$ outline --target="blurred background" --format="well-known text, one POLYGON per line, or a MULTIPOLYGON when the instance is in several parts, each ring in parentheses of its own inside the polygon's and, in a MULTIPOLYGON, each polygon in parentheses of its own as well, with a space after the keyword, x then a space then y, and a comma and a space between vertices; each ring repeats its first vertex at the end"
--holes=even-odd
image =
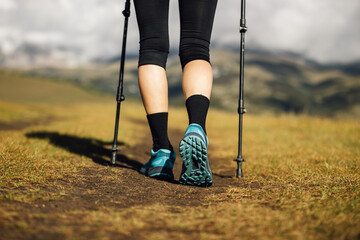
MULTIPOLYGON (((245 103, 249 113, 261 114, 294 113, 339 118, 360 116, 360 29, 358 25, 360 21, 360 0, 315 0, 248 0, 246 12, 248 30, 246 34, 245 103)), ((124 19, 122 12, 126 0, 30 0, 0 0, 0 67, 2 71, 67 82, 89 89, 115 95, 117 85, 124 19)), ((239 72, 239 34, 240 0, 219 0, 213 28, 211 48, 211 58, 214 74, 214 85, 211 105, 215 107, 235 112, 237 107, 239 72)), ((167 68, 170 101, 171 105, 184 105, 181 86, 181 69, 178 57, 179 34, 180 30, 178 7, 178 1, 170 0, 169 26, 171 45, 167 68)), ((137 65, 139 36, 134 7, 132 3, 128 35, 125 81, 125 97, 140 99, 137 82, 137 65)), ((1 74, 1 82, 7 81, 1 74)))

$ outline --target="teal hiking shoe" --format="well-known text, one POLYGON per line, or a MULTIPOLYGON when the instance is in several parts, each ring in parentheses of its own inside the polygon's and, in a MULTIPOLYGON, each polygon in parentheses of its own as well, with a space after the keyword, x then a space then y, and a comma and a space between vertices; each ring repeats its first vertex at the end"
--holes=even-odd
POLYGON ((158 151, 154 152, 152 148, 151 153, 151 157, 149 161, 148 161, 141 167, 140 172, 141 173, 147 176, 154 178, 163 178, 167 179, 172 180, 174 179, 173 172, 172 170, 175 162, 176 155, 175 151, 166 149, 159 149, 158 151))
POLYGON ((212 185, 212 173, 209 166, 208 156, 207 151, 208 143, 208 139, 204 131, 200 125, 194 123, 189 125, 185 132, 184 136, 180 143, 179 147, 180 155, 183 161, 182 171, 180 177, 179 182, 182 184, 197 186, 207 187, 212 185))

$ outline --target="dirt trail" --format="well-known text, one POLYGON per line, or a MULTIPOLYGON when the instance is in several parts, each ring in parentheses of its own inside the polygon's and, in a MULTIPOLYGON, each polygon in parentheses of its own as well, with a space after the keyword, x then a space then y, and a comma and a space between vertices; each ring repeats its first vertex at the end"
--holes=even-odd
MULTIPOLYGON (((57 183, 67 190, 67 194, 58 199, 49 203, 40 201, 35 204, 44 210, 58 209, 56 211, 63 211, 83 209, 97 209, 104 206, 124 208, 136 205, 145 205, 157 203, 167 204, 171 206, 195 206, 203 204, 209 204, 206 199, 209 194, 213 194, 224 193, 229 186, 234 185, 238 186, 243 182, 230 176, 224 176, 214 175, 214 185, 207 189, 196 187, 186 186, 179 184, 177 180, 180 174, 182 163, 181 159, 178 154, 174 167, 175 182, 169 182, 148 178, 138 172, 143 163, 147 161, 151 147, 151 136, 146 135, 140 143, 132 147, 125 146, 121 143, 117 164, 109 170, 108 168, 110 153, 109 144, 92 139, 84 139, 74 136, 66 135, 50 132, 35 132, 26 134, 30 138, 41 138, 48 139, 53 144, 64 148, 73 153, 90 157, 93 161, 79 173, 77 177, 70 176, 66 179, 57 183), (116 181, 110 181, 111 178, 120 178, 120 182, 116 181), (132 155, 132 159, 126 157, 132 155)), ((179 142, 182 136, 182 132, 170 128, 169 133, 170 137, 174 142, 179 142)), ((212 166, 216 167, 217 159, 212 159, 210 154, 210 157, 212 166)), ((43 189, 45 191, 57 191, 48 187, 43 189)), ((177 152, 178 153, 178 147, 174 146, 177 152)))
MULTIPOLYGON (((85 155, 93 160, 75 176, 70 176, 56 183, 56 187, 44 186, 35 186, 43 192, 56 193, 60 189, 64 189, 65 194, 56 199, 50 201, 38 200, 31 204, 21 203, 15 203, 19 207, 23 206, 26 211, 57 211, 61 212, 81 209, 93 210, 105 207, 125 208, 137 205, 150 205, 156 203, 160 203, 172 206, 194 206, 210 204, 207 196, 217 194, 224 193, 229 186, 240 186, 247 187, 244 181, 235 178, 231 176, 235 170, 233 165, 233 171, 229 172, 228 176, 224 175, 214 175, 214 183, 212 187, 208 188, 204 188, 180 185, 177 181, 181 171, 182 162, 180 157, 177 144, 181 139, 183 133, 175 129, 169 129, 169 136, 173 141, 177 156, 174 168, 175 182, 169 182, 148 178, 138 172, 143 163, 148 160, 151 147, 151 136, 147 134, 143 137, 141 142, 134 146, 130 147, 120 141, 120 150, 118 154, 118 161, 116 165, 109 168, 109 159, 111 155, 110 144, 94 139, 43 131, 29 132, 25 135, 29 138, 35 138, 47 140, 54 145, 65 149, 80 156, 85 155)), ((216 168, 218 160, 209 156, 212 168, 216 168)), ((22 189, 17 189, 18 192, 25 192, 29 190, 27 187, 22 189)), ((139 122, 139 124, 147 124, 144 122, 139 122)), ((15 202, 9 202, 10 206, 15 202)))
POLYGON ((52 121, 59 120, 54 117, 49 117, 51 116, 48 117, 30 120, 21 120, 10 122, 6 122, 0 121, 0 130, 4 131, 8 131, 21 130, 27 128, 31 126, 35 126, 44 125, 51 123, 52 121))

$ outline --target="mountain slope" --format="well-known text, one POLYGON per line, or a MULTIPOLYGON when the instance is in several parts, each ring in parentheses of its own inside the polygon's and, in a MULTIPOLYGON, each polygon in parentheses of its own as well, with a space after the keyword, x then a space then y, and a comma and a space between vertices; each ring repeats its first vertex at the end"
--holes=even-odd
MULTIPOLYGON (((279 54, 250 50, 246 53, 245 64, 245 104, 249 112, 256 113, 278 113, 283 112, 304 113, 312 115, 329 116, 360 116, 360 73, 358 63, 324 65, 304 59, 299 56, 291 54, 279 54)), ((236 112, 239 83, 239 56, 238 51, 213 50, 211 57, 214 74, 214 85, 212 97, 212 106, 236 112)), ((104 61, 103 63, 76 69, 34 69, 27 72, 37 76, 56 77, 109 93, 114 94, 117 87, 119 62, 104 61)), ((169 57, 167 65, 167 72, 169 87, 170 105, 183 105, 183 98, 181 84, 181 68, 177 55, 169 57)), ((125 95, 134 98, 140 98, 137 82, 137 59, 133 57, 127 60, 125 74, 125 95)))

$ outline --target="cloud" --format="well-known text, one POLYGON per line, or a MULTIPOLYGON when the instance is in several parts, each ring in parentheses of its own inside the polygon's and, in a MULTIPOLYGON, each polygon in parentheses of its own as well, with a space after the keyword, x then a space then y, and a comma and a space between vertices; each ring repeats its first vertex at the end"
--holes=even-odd
MULTIPOLYGON (((36 45, 46 48, 52 47, 58 51, 60 45, 68 49, 77 49, 77 56, 82 59, 90 59, 116 56, 120 54, 122 37, 124 0, 51 0, 1 0, 0 5, 0 53, 10 56, 24 45, 36 45)), ((360 1, 356 0, 339 1, 335 0, 319 0, 315 1, 307 0, 248 0, 246 12, 248 31, 246 35, 246 43, 247 47, 271 50, 292 51, 322 62, 346 62, 360 59, 360 29, 356 26, 360 20, 360 1)), ((214 46, 223 46, 227 45, 238 46, 239 38, 240 0, 219 0, 215 18, 212 39, 214 46)), ((169 23, 171 46, 176 51, 179 41, 179 28, 178 1, 170 0, 170 16, 169 23)), ((137 53, 139 38, 134 6, 132 5, 128 36, 128 52, 137 53)))
POLYGON ((249 42, 253 42, 267 49, 284 50, 288 50, 300 53, 306 56, 323 62, 332 61, 350 61, 360 58, 360 48, 358 43, 360 39, 360 31, 358 25, 360 18, 360 1, 354 0, 339 1, 333 0, 319 0, 315 1, 301 0, 294 0, 290 1, 284 0, 258 1, 249 1, 248 10, 249 36, 249 42))
POLYGON ((8 11, 16 7, 16 4, 14 0, 2 0, 0 3, 0 12, 3 11, 8 11))

